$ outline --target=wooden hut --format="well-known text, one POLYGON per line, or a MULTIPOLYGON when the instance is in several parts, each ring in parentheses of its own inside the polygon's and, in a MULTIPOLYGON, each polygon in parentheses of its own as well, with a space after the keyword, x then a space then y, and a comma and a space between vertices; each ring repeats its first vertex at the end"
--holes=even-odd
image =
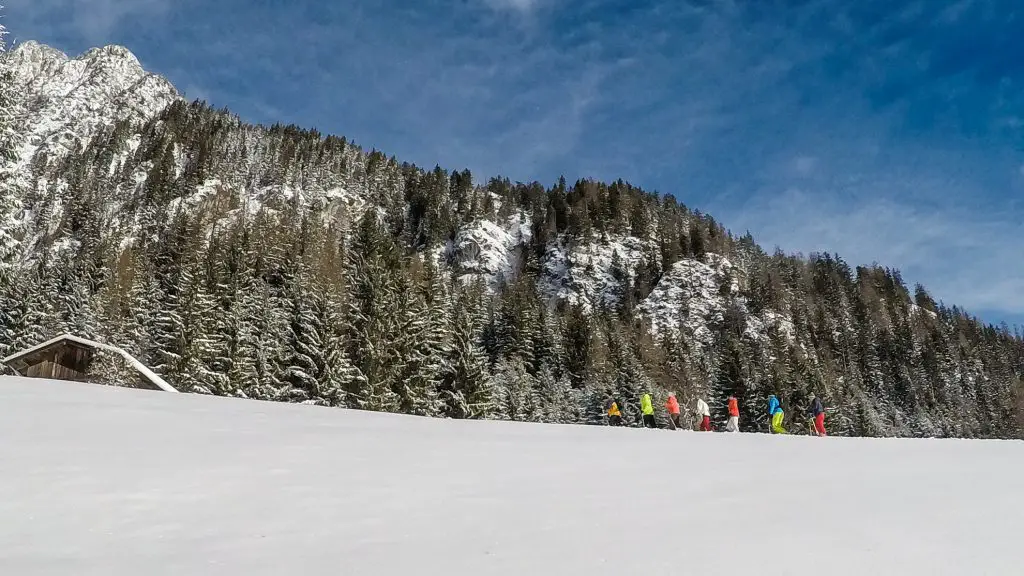
POLYGON ((20 375, 27 377, 86 382, 93 381, 89 369, 97 353, 101 351, 114 354, 121 357, 128 365, 138 373, 138 387, 173 392, 177 391, 159 376, 120 348, 86 339, 69 334, 64 334, 3 359, 3 363, 20 375))

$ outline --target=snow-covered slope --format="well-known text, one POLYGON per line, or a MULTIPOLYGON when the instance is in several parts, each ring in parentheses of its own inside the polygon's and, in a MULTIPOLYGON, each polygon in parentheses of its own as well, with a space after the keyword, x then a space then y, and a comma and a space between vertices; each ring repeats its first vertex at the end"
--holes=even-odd
POLYGON ((74 59, 51 47, 30 41, 21 44, 7 57, 5 63, 14 73, 17 94, 22 96, 21 132, 24 136, 19 162, 24 165, 39 151, 47 152, 51 159, 59 157, 67 150, 86 145, 100 128, 113 125, 117 121, 141 122, 149 119, 180 97, 175 89, 166 79, 145 71, 135 56, 120 45, 93 49, 74 59))
POLYGON ((427 419, 6 377, 0 381, 0 561, 3 573, 20 575, 323 574, 397 575, 652 574, 1005 575, 1020 574, 1018 522, 1024 513, 1018 482, 1024 470, 1024 443, 1008 441, 883 440, 736 435, 427 419))

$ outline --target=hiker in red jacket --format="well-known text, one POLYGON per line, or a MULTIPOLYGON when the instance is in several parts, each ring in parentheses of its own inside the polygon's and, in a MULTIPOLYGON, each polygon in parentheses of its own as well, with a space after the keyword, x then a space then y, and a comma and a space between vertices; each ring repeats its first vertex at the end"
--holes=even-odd
POLYGON ((678 429, 681 427, 680 416, 680 406, 674 393, 670 393, 666 402, 666 406, 670 419, 670 425, 672 429, 678 429))
POLYGON ((739 427, 738 423, 739 417, 738 400, 733 396, 728 397, 728 414, 729 416, 726 428, 726 432, 739 432, 739 427))

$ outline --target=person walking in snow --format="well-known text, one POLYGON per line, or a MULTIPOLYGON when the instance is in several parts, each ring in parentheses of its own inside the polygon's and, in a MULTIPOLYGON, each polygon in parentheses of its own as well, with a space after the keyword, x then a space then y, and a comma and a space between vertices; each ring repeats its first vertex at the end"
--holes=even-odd
POLYGON ((712 431, 710 420, 710 410, 708 404, 703 400, 698 398, 696 402, 696 407, 695 412, 700 420, 700 431, 712 431))
POLYGON ((651 396, 649 393, 644 393, 641 397, 641 408, 643 424, 644 428, 657 428, 651 396))
POLYGON ((666 409, 669 415, 670 426, 673 430, 681 428, 680 415, 680 407, 677 399, 674 393, 670 393, 666 402, 666 409))
POLYGON ((781 407, 781 403, 774 394, 769 396, 769 406, 768 410, 771 421, 771 432, 777 434, 786 434, 787 432, 783 427, 784 413, 781 407))
POLYGON ((622 426, 622 416, 619 404, 614 398, 609 398, 606 407, 609 426, 622 426))
POLYGON ((824 421, 825 411, 819 398, 813 393, 811 393, 811 403, 808 410, 809 414, 813 420, 813 425, 812 430, 815 435, 820 436, 826 436, 826 431, 824 425, 824 421))
POLYGON ((729 416, 726 428, 726 432, 739 432, 739 424, 738 426, 739 417, 738 400, 733 396, 728 397, 728 414, 729 416))

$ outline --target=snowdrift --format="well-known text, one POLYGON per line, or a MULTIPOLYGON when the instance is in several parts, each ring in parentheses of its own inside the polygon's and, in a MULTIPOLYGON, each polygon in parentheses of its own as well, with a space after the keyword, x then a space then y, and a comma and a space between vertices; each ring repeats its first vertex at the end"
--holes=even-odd
POLYGON ((737 435, 507 423, 446 421, 191 395, 173 395, 72 383, 1 378, 0 391, 0 573, 21 575, 294 574, 408 575, 637 574, 1021 574, 1018 544, 1024 534, 1023 443, 1010 441, 888 440, 737 435))

